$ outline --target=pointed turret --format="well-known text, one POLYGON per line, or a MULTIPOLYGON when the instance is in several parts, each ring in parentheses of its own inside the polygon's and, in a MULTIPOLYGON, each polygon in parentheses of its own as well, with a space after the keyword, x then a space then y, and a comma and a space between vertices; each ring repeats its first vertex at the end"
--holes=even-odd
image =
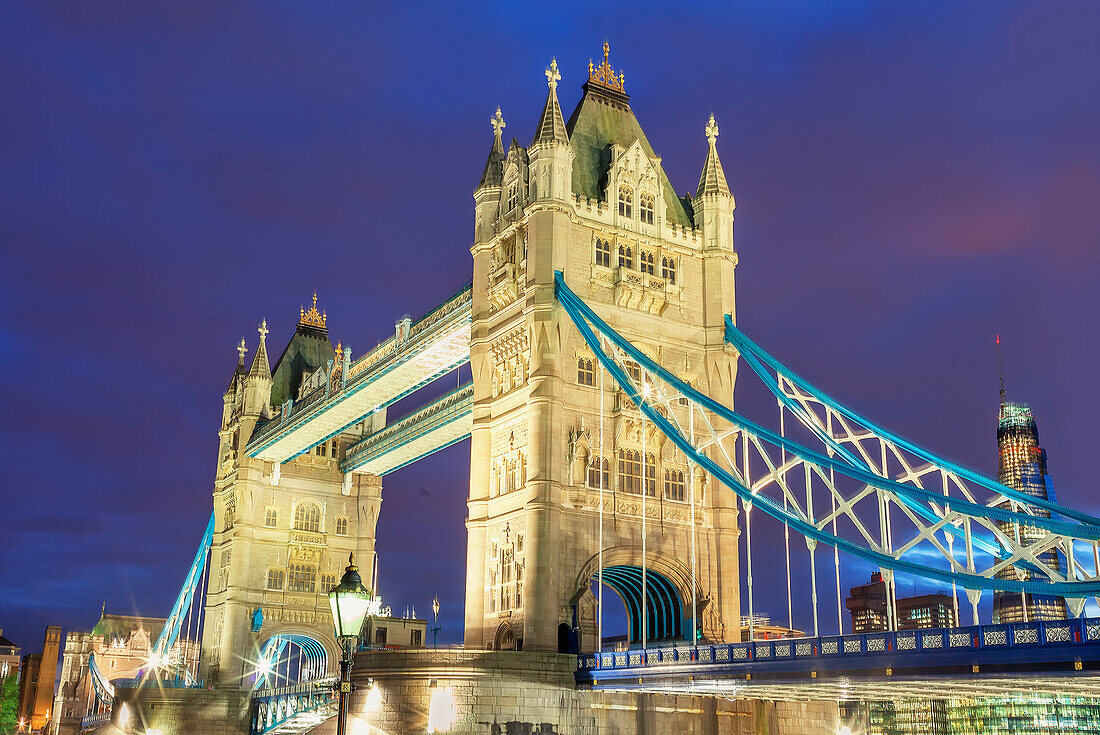
POLYGON ((229 384, 225 393, 227 396, 235 393, 239 386, 239 382, 247 375, 247 370, 244 364, 244 355, 247 351, 247 349, 244 338, 242 338, 237 348, 239 356, 237 365, 234 370, 229 384))
POLYGON ((502 142, 502 129, 507 126, 502 115, 500 107, 498 107, 494 116, 490 121, 494 131, 494 139, 477 190, 501 186, 503 173, 503 165, 505 158, 505 154, 502 142))
POLYGON ((272 380, 266 347, 266 337, 269 332, 265 318, 258 329, 260 336, 259 344, 249 372, 245 380, 244 414, 262 416, 270 416, 270 403, 272 380))
POLYGON ((556 60, 552 59, 549 67, 545 73, 548 81, 549 93, 532 143, 532 147, 542 143, 553 142, 568 145, 569 141, 564 120, 556 94, 557 83, 561 78, 557 65, 556 60))
POLYGON ((258 329, 260 336, 259 345, 255 356, 248 374, 248 378, 271 378, 270 367, 266 349, 266 336, 269 332, 266 326, 266 318, 258 329))
POLYGON ((718 126, 712 113, 705 131, 708 141, 708 151, 700 177, 696 194, 697 198, 710 194, 719 194, 732 197, 724 173, 721 162, 716 149, 716 141, 718 134, 718 126))
POLYGON ((574 156, 556 93, 556 88, 561 76, 556 62, 553 58, 545 73, 549 89, 547 99, 531 146, 528 152, 530 177, 529 190, 531 201, 554 199, 561 200, 572 200, 572 163, 574 156))
POLYGON ((475 203, 475 241, 490 239, 493 235, 493 225, 499 215, 504 165, 506 157, 502 141, 502 130, 506 125, 499 106, 490 121, 494 132, 494 137, 487 161, 477 188, 474 193, 475 203))
POLYGON ((733 234, 733 214, 735 202, 726 180, 716 147, 716 141, 719 133, 717 124, 712 113, 704 130, 708 141, 708 150, 701 174, 695 198, 691 202, 694 215, 695 226, 702 229, 704 249, 720 249, 730 251, 734 251, 733 234))

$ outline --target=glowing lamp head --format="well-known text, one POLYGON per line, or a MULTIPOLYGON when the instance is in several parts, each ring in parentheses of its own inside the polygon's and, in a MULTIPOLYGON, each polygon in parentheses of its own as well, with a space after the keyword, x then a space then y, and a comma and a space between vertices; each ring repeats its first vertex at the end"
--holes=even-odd
POLYGON ((340 639, 353 639, 358 637, 374 600, 373 594, 363 586, 353 555, 349 555, 349 563, 341 580, 329 593, 329 597, 336 637, 340 639))
POLYGON ((440 605, 438 595, 436 595, 433 599, 432 607, 434 616, 437 620, 439 615, 440 605))

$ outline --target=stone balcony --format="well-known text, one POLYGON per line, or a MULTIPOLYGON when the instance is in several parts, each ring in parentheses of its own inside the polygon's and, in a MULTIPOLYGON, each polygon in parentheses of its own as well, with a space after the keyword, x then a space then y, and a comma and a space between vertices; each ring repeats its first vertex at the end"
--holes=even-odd
POLYGON ((619 266, 615 269, 613 280, 614 298, 617 305, 660 316, 668 306, 668 283, 664 278, 635 270, 626 266, 619 266))
POLYGON ((298 530, 292 530, 290 536, 290 543, 303 546, 315 546, 322 547, 326 546, 326 535, 323 533, 298 530))

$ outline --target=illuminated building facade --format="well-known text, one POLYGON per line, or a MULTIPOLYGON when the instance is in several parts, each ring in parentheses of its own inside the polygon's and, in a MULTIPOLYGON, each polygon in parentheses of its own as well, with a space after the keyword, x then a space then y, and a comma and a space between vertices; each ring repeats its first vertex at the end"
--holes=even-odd
POLYGON ((846 601, 846 606, 851 616, 853 633, 862 633, 887 630, 886 585, 879 572, 874 572, 869 583, 850 588, 850 594, 846 601))
POLYGON ((942 592, 897 599, 898 630, 909 630, 927 628, 941 628, 954 627, 957 623, 954 599, 949 595, 942 592))
POLYGON ((1100 735, 1100 700, 1067 698, 1054 699, 1018 696, 1001 698, 936 700, 932 699, 840 703, 841 719, 853 732, 867 735, 1100 735))
MULTIPOLYGON (((738 356, 723 340, 725 314, 734 315, 734 200, 717 152, 718 126, 712 117, 703 128, 706 155, 694 195, 678 196, 631 106, 621 74, 611 68, 607 44, 602 65, 591 64, 573 113, 565 118, 558 97, 558 81, 570 71, 552 62, 546 73, 546 101, 529 146, 502 138, 503 114, 494 117, 490 151, 475 194, 470 358, 474 389, 466 575, 465 638, 466 647, 547 651, 594 650, 598 644, 598 600, 591 588, 602 564, 604 581, 628 606, 631 642, 690 638, 684 623, 697 618, 707 641, 734 641, 740 638, 738 507, 732 494, 710 490, 706 473, 692 473, 686 458, 602 371, 596 357, 555 297, 555 274, 560 271, 570 287, 644 353, 704 393, 732 396, 738 356), (694 541, 699 551, 695 580, 686 554, 694 541), (642 586, 655 617, 642 619, 642 586), (643 517, 651 523, 646 549, 641 548, 643 517), (601 510, 607 515, 600 554, 601 510)), ((643 380, 641 367, 630 368, 631 379, 643 380)))
POLYGON ((29 723, 31 731, 43 729, 49 721, 53 702, 54 683, 60 644, 61 628, 57 626, 47 626, 45 633, 42 654, 31 654, 23 656, 19 693, 18 720, 29 723))
MULTIPOLYGON (((1038 498, 1054 500, 1053 488, 1048 475, 1046 451, 1040 446, 1036 421, 1030 407, 1026 404, 1003 401, 1003 388, 998 425, 999 468, 998 480, 1004 484, 1038 498)), ((1066 603, 1063 598, 1040 595, 996 592, 994 596, 993 607, 994 621, 1004 623, 1059 619, 1067 617, 1066 603)), ((1046 533, 1038 528, 1009 523, 998 523, 999 528, 1005 533, 1030 542, 1040 539, 1046 533)), ((1031 573, 1021 568, 1009 567, 996 575, 1001 579, 1027 579, 1031 573)), ((1064 570, 1062 563, 1054 550, 1041 555, 1040 559, 1053 569, 1064 570)), ((1016 503, 1005 498, 998 506, 1016 510, 1016 503)), ((1037 510, 1048 517, 1049 513, 1037 510)))

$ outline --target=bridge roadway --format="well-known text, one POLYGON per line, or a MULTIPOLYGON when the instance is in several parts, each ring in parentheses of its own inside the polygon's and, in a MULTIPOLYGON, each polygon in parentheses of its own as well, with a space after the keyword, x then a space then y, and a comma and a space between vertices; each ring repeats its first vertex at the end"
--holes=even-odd
POLYGON ((992 625, 748 642, 731 644, 640 649, 580 655, 575 677, 579 687, 597 690, 701 695, 782 701, 892 700, 906 698, 992 697, 1022 693, 1059 697, 1100 697, 1100 618, 1029 623, 992 625))
POLYGON ((394 471, 469 437, 472 429, 473 384, 468 383, 378 431, 367 436, 348 448, 339 469, 345 473, 366 473, 381 475, 394 471))
POLYGON ((300 455, 358 422, 375 411, 391 404, 468 362, 470 357, 469 342, 472 308, 472 287, 468 285, 438 307, 410 325, 406 336, 396 334, 351 364, 345 383, 335 392, 323 386, 302 399, 278 408, 275 416, 257 428, 245 451, 247 456, 281 463, 300 455))

